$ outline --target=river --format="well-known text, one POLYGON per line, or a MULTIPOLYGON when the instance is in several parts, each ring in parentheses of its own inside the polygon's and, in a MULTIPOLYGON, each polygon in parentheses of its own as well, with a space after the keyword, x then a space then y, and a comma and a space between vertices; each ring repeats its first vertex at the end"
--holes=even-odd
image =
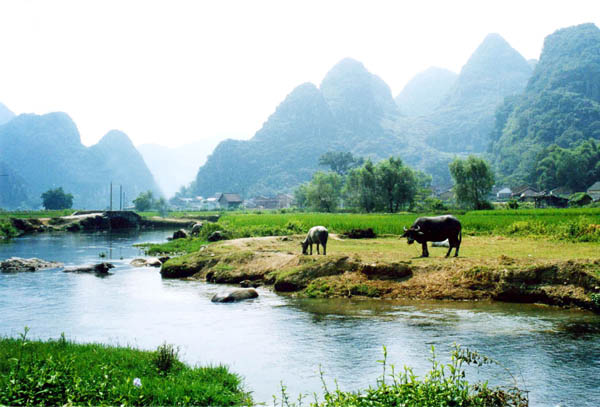
MULTIPOLYGON (((429 355, 433 344, 440 360, 447 360, 451 345, 455 342, 498 360, 513 372, 522 387, 528 389, 531 406, 600 406, 600 316, 588 312, 533 305, 460 302, 413 303, 347 300, 303 300, 279 295, 259 287, 259 299, 232 304, 215 304, 210 302, 212 295, 226 287, 202 282, 162 280, 157 268, 136 268, 129 265, 131 259, 144 255, 132 244, 146 241, 163 242, 169 231, 146 232, 79 234, 43 234, 24 237, 0 245, 0 260, 10 257, 35 257, 77 265, 108 261, 114 263, 113 275, 103 278, 54 270, 15 274, 0 274, 0 335, 17 336, 28 325, 31 338, 58 338, 62 332, 76 342, 99 342, 117 345, 130 345, 151 350, 165 342, 179 346, 181 358, 191 364, 224 363, 241 376, 256 400, 272 404, 272 394, 279 394, 283 382, 293 399, 301 392, 310 394, 321 389, 320 367, 331 390, 334 378, 342 390, 354 390, 375 384, 382 371, 377 361, 382 358, 384 344, 388 352, 388 361, 398 369, 405 365, 413 367, 416 373, 423 374, 430 368, 429 355)), ((499 366, 468 370, 477 378, 489 378, 493 384, 510 383, 509 375, 499 366)))

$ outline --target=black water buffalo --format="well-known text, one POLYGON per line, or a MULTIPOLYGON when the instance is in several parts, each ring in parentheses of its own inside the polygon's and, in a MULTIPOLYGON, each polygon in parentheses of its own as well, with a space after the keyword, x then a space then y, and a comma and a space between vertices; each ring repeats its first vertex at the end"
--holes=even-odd
POLYGON ((427 245, 427 241, 442 241, 448 239, 449 243, 449 249, 446 255, 448 258, 453 247, 455 248, 455 257, 457 257, 462 239, 461 222, 452 215, 445 215, 434 217, 421 217, 417 219, 409 229, 404 228, 404 234, 401 236, 407 238, 408 244, 412 244, 415 240, 422 245, 422 257, 429 257, 427 245))

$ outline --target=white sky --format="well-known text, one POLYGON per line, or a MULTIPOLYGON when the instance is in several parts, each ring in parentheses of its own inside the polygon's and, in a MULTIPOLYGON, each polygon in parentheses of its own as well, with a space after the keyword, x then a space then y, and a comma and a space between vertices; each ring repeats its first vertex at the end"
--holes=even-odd
POLYGON ((200 1, 125 1, 24 1, 0 0, 0 101, 16 113, 63 111, 68 113, 79 127, 84 145, 94 144, 109 130, 115 128, 126 132, 135 144, 156 143, 171 146, 217 138, 250 138, 291 90, 307 80, 319 85, 326 72, 343 57, 355 58, 388 83, 395 97, 414 75, 430 66, 440 66, 457 72, 488 33, 498 32, 527 59, 539 57, 544 37, 559 28, 587 22, 600 26, 600 0, 540 1, 529 0, 475 1, 349 1, 313 0, 291 1, 200 1))

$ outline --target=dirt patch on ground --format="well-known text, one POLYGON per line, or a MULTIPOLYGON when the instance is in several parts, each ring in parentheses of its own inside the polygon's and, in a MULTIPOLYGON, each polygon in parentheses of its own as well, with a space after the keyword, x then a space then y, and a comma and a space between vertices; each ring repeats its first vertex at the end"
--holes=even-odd
MULTIPOLYGON (((580 259, 559 260, 538 258, 528 254, 512 257, 504 254, 494 257, 445 258, 441 256, 431 259, 421 259, 400 254, 394 255, 397 250, 397 240, 369 239, 369 244, 345 243, 343 238, 339 243, 340 248, 327 256, 309 256, 301 254, 299 243, 304 236, 246 238, 215 243, 198 252, 172 259, 163 265, 161 272, 163 277, 201 279, 217 283, 237 283, 246 280, 272 286, 276 291, 311 297, 350 297, 359 296, 392 299, 493 300, 529 303, 534 302, 571 307, 579 307, 599 311, 600 285, 600 260, 580 259), (367 250, 373 248, 375 255, 367 250)), ((502 244, 500 240, 495 240, 495 244, 502 244)), ((507 245, 514 244, 507 239, 507 245)), ((525 253, 533 250, 526 248, 525 253)))

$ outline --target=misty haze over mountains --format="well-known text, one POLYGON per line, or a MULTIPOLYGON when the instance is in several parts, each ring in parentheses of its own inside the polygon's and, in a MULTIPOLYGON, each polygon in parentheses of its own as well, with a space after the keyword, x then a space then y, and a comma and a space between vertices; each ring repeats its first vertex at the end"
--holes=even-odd
POLYGON ((489 34, 474 52, 458 75, 440 68, 431 68, 417 75, 394 100, 386 83, 379 77, 369 72, 361 62, 350 59, 342 60, 329 71, 318 88, 311 84, 301 85, 288 96, 250 141, 227 141, 220 144, 197 174, 194 192, 207 197, 219 191, 235 191, 247 196, 289 191, 302 182, 307 181, 313 172, 319 169, 318 158, 325 151, 349 151, 356 155, 378 160, 394 155, 402 158, 405 162, 434 176, 434 184, 447 185, 450 181, 447 165, 456 154, 483 153, 489 145, 495 110, 505 97, 522 92, 532 71, 531 65, 498 34, 489 34), (266 145, 263 140, 272 140, 266 145))
POLYGON ((395 98, 384 80, 372 73, 360 62, 350 58, 343 59, 326 74, 319 86, 309 83, 299 84, 281 103, 251 139, 193 144, 174 149, 153 145, 140 145, 137 152, 124 132, 110 131, 97 145, 87 148, 82 145, 76 126, 65 113, 15 116, 0 103, 0 170, 3 174, 0 207, 38 207, 40 194, 50 188, 61 186, 76 197, 74 207, 106 207, 108 182, 122 183, 132 200, 140 191, 149 190, 170 196, 184 184, 188 195, 212 196, 217 192, 234 192, 246 197, 290 192, 320 169, 318 157, 328 151, 345 151, 377 161, 393 155, 401 158, 405 163, 432 175, 434 185, 450 185, 448 163, 455 157, 473 153, 482 155, 493 163, 500 181, 511 183, 538 182, 534 174, 545 150, 555 144, 564 149, 577 149, 584 140, 600 140, 600 30, 592 23, 559 30, 547 38, 539 61, 527 61, 498 34, 489 34, 476 49, 458 74, 442 68, 430 68, 416 75, 395 98))
POLYGON ((174 196, 181 186, 188 185, 194 180, 200 166, 204 164, 208 155, 212 152, 219 142, 217 139, 211 139, 200 142, 192 143, 173 148, 155 144, 143 144, 136 147, 139 151, 163 193, 168 197, 174 196))
POLYGON ((67 192, 74 195, 74 208, 107 208, 110 204, 110 181, 116 185, 112 206, 118 208, 119 202, 118 194, 119 184, 123 186, 126 197, 129 202, 141 192, 150 190, 159 195, 160 191, 142 157, 125 134, 116 130, 109 131, 95 146, 85 147, 81 142, 80 135, 75 124, 67 114, 59 112, 42 115, 21 114, 0 127, 0 162, 3 168, 8 174, 0 180, 2 186, 1 205, 6 208, 38 208, 41 204, 41 194, 49 189, 61 187, 67 192), (14 193, 5 193, 5 189, 14 193))

